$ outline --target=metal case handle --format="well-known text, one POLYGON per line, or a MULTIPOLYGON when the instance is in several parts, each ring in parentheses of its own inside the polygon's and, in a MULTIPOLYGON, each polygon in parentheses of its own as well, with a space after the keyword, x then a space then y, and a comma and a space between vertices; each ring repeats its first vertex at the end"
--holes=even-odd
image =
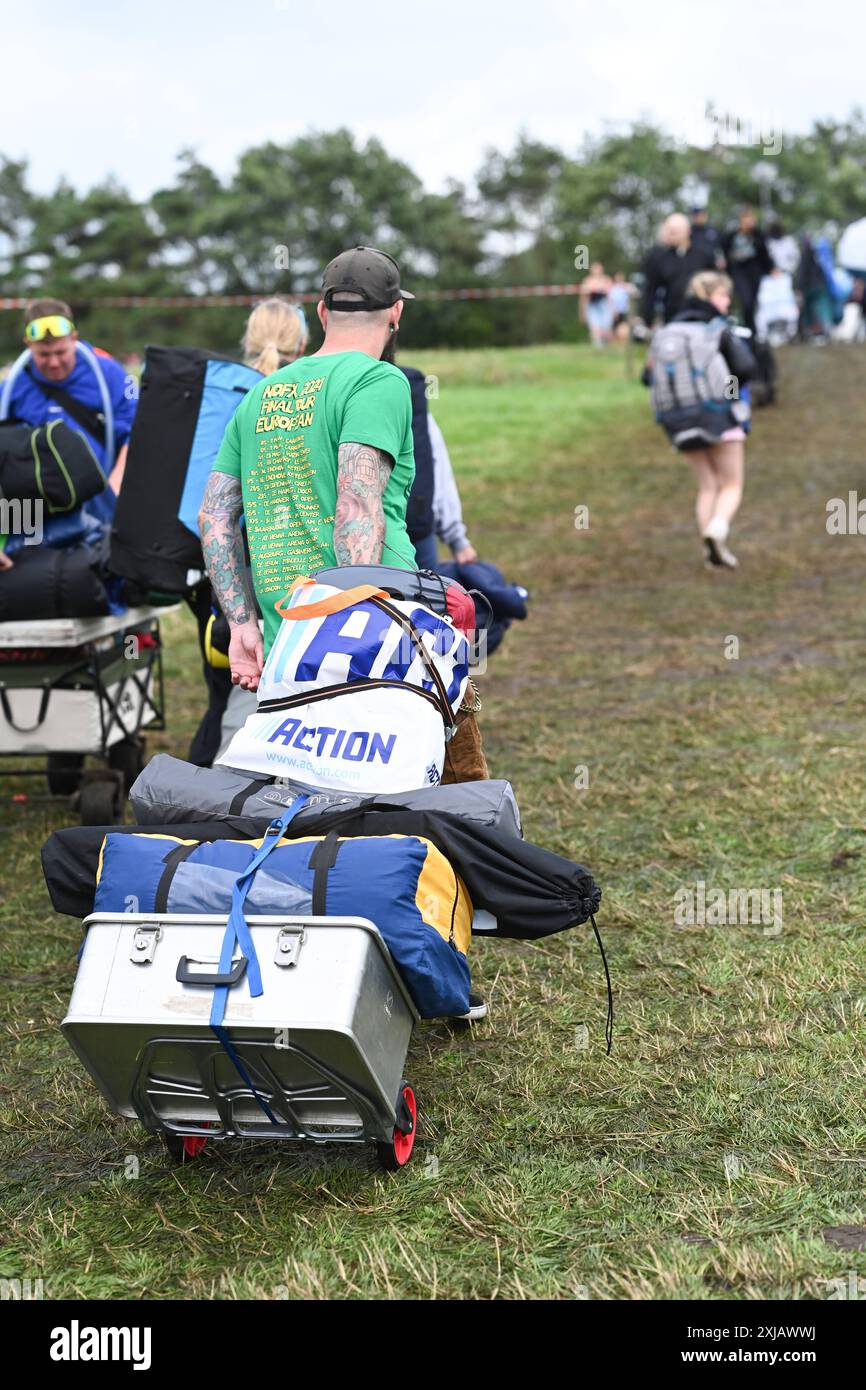
POLYGON ((228 973, 194 971, 190 969, 190 964, 202 964, 206 963, 184 955, 179 960, 176 973, 176 980, 182 984, 216 986, 222 985, 231 986, 238 982, 246 969, 248 962, 248 957, 242 956, 233 964, 232 970, 228 973))

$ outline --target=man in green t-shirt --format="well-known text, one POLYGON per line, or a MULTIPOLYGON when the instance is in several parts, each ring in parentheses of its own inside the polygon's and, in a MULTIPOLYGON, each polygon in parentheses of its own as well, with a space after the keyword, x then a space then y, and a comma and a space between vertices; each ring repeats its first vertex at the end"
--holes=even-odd
POLYGON ((407 292, 400 289, 398 265, 388 254, 359 246, 336 257, 324 270, 318 313, 326 337, 318 353, 295 361, 263 380, 246 395, 227 428, 203 497, 199 520, 207 573, 231 631, 229 654, 233 683, 255 691, 264 662, 281 622, 276 609, 297 577, 332 565, 382 563, 415 569, 415 553, 405 525, 406 506, 414 475, 411 393, 406 376, 391 364, 379 360, 386 343, 397 330, 407 292), (244 515, 255 596, 264 618, 264 645, 257 624, 255 602, 247 579, 240 519, 244 515))

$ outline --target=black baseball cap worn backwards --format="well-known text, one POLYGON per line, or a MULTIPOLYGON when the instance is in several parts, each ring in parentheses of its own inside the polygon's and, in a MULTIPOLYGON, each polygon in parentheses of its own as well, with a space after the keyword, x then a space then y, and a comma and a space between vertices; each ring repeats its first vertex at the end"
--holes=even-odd
POLYGON ((396 261, 388 254, 371 247, 359 246, 341 253, 326 266, 322 280, 323 301, 328 309, 332 308, 333 294, 339 292, 350 292, 361 296, 360 300, 339 303, 336 307, 339 312, 367 311, 388 308, 401 299, 414 299, 414 295, 400 288, 400 271, 396 261))

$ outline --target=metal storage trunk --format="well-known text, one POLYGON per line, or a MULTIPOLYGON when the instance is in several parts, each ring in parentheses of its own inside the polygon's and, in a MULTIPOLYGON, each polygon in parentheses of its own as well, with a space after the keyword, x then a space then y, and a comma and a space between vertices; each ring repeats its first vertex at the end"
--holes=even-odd
POLYGON ((116 1112, 140 1119, 148 1129, 183 1135, 280 1137, 315 1141, 390 1140, 399 1121, 404 1061, 417 1014, 376 926, 364 918, 251 916, 247 919, 261 968, 264 994, 251 999, 245 974, 229 988, 223 1026, 251 1082, 278 1122, 273 1125, 209 1024, 214 986, 180 981, 191 973, 198 979, 216 971, 226 924, 225 916, 129 914, 92 914, 84 923, 85 942, 63 1032, 116 1112))

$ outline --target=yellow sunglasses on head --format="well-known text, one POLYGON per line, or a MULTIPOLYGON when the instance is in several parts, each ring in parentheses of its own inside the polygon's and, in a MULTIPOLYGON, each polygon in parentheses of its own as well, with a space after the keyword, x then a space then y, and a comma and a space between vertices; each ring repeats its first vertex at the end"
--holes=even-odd
POLYGON ((62 338, 71 334, 74 330, 74 325, 67 317, 60 315, 51 315, 38 318, 28 323, 25 329, 25 339, 29 341, 40 341, 49 335, 55 338, 62 338))

